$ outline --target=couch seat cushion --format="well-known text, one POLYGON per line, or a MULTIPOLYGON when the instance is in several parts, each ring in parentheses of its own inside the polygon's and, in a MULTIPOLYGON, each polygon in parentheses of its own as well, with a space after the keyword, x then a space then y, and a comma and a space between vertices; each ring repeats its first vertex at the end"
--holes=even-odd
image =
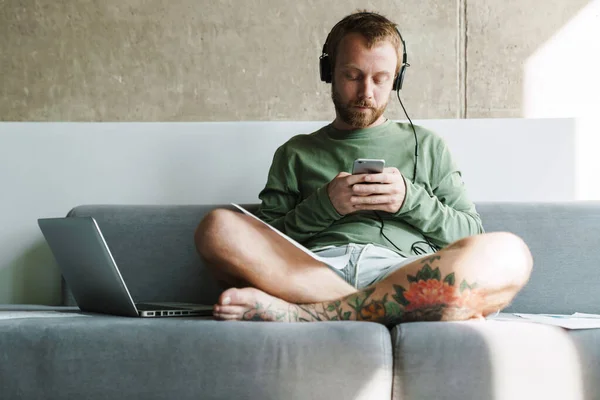
POLYGON ((72 315, 51 316, 51 310, 31 311, 29 315, 12 310, 0 311, 0 391, 9 398, 30 399, 51 398, 122 399, 335 399, 340 398, 389 399, 392 388, 392 355, 390 334, 386 328, 378 324, 347 322, 285 324, 254 322, 224 322, 198 318, 176 318, 148 319, 108 316, 70 311, 72 315))
POLYGON ((562 328, 528 322, 487 320, 482 322, 422 322, 401 324, 392 329, 392 340, 394 348, 394 399, 490 399, 499 400, 532 399, 562 399, 581 400, 600 399, 600 329, 570 331, 562 328))

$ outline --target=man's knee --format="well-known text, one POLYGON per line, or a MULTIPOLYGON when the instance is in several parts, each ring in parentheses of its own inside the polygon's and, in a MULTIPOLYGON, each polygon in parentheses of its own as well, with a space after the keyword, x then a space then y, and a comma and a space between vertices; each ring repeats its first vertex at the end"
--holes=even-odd
POLYGON ((525 286, 529 279, 533 264, 533 260, 530 250, 521 237, 509 232, 493 232, 469 237, 459 240, 449 247, 459 251, 471 260, 470 268, 474 282, 484 294, 482 302, 472 310, 477 315, 485 316, 500 310, 509 305, 519 291, 525 286))
POLYGON ((497 247, 497 252, 501 254, 507 270, 512 273, 517 285, 521 287, 525 286, 529 279, 533 265, 533 258, 529 248, 523 239, 517 235, 509 232, 495 232, 490 234, 497 247))
POLYGON ((463 238, 448 247, 452 248, 475 251, 479 256, 482 262, 490 261, 490 265, 498 266, 503 269, 503 273, 510 276, 513 284, 520 288, 524 286, 529 279, 533 265, 533 259, 529 248, 522 238, 515 234, 510 232, 492 232, 463 238))
POLYGON ((197 227, 194 234, 194 239, 197 250, 203 256, 209 258, 212 253, 218 245, 219 241, 227 237, 228 233, 232 230, 231 226, 236 222, 237 213, 226 209, 217 208, 212 210, 205 215, 197 227))

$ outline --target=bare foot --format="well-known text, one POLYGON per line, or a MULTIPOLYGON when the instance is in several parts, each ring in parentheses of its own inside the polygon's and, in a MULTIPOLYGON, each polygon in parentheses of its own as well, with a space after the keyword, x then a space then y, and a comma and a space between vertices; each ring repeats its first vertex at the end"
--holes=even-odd
POLYGON ((216 319, 223 320, 241 320, 264 321, 294 322, 299 321, 299 314, 306 314, 297 306, 270 295, 258 289, 248 287, 242 289, 232 288, 223 292, 214 308, 213 314, 216 319))

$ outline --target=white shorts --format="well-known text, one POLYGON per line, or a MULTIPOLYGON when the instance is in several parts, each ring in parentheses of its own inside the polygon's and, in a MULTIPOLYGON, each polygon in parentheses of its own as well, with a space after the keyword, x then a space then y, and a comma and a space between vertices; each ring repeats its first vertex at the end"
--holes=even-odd
POLYGON ((339 268, 329 265, 330 269, 355 288, 362 289, 371 285, 384 279, 392 273, 418 259, 432 255, 427 254, 405 257, 389 249, 378 245, 370 244, 365 245, 350 243, 351 244, 340 246, 330 246, 313 252, 320 257, 327 258, 340 257, 349 255, 349 259, 343 268, 339 268))

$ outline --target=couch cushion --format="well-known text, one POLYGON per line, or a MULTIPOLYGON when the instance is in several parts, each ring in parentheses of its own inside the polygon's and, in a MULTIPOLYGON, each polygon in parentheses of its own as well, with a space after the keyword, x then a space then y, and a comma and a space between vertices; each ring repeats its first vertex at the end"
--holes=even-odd
POLYGON ((390 332, 379 324, 347 322, 289 324, 250 322, 223 322, 190 318, 141 319, 75 313, 72 318, 37 316, 3 319, 0 312, 0 390, 3 398, 35 399, 48 398, 123 399, 349 399, 389 399, 392 388, 392 357, 390 332))
POLYGON ((600 399, 600 384, 597 379, 600 374, 600 330, 565 331, 561 328, 527 322, 489 321, 482 322, 422 322, 401 324, 392 329, 392 340, 394 348, 394 399, 490 399, 499 400, 560 399, 583 400, 600 399))
POLYGON ((600 202, 589 202, 541 203, 485 203, 477 204, 477 210, 481 215, 485 231, 510 231, 522 237, 530 248, 534 259, 534 265, 530 281, 527 285, 516 297, 511 305, 504 310, 509 312, 570 314, 574 312, 600 313, 600 275, 597 270, 600 263, 600 202))

